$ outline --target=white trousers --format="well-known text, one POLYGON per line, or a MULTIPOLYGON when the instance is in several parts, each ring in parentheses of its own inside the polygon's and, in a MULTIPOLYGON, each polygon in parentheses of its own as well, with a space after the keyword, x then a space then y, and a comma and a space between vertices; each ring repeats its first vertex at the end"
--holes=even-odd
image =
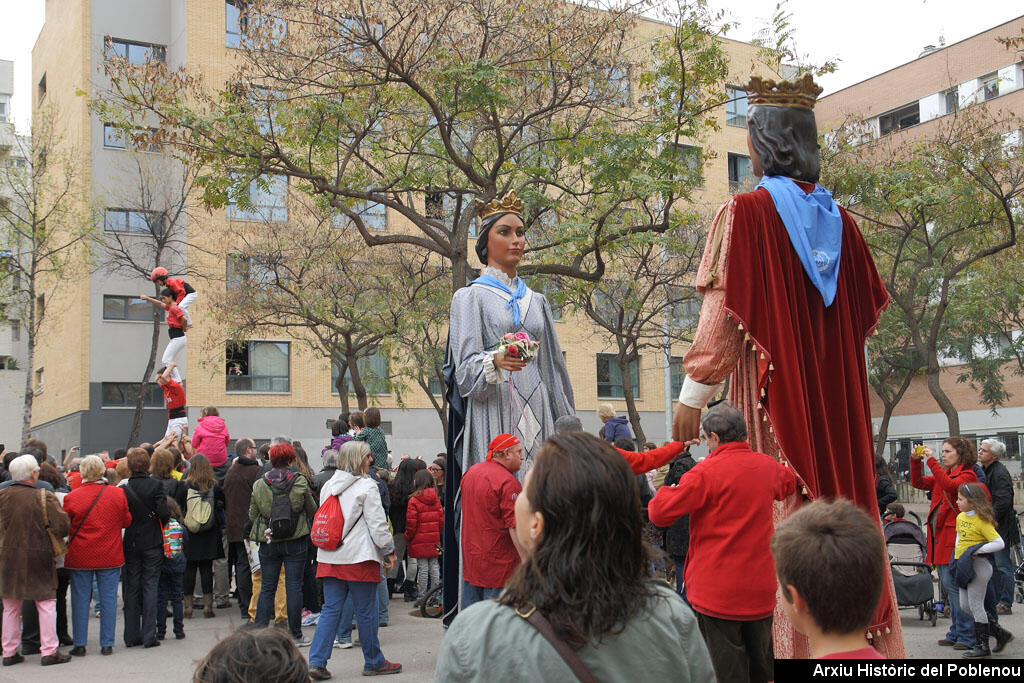
POLYGON ((197 299, 197 292, 194 292, 187 294, 183 297, 182 301, 177 304, 182 310, 185 315, 188 325, 191 326, 192 322, 188 307, 197 299))
POLYGON ((182 336, 176 338, 170 339, 161 360, 162 364, 166 367, 173 360, 176 364, 171 373, 171 378, 175 381, 180 383, 182 380, 181 375, 178 370, 176 357, 186 346, 186 337, 182 336))
POLYGON ((173 433, 180 437, 184 429, 186 429, 188 425, 188 421, 187 417, 183 417, 179 418, 169 418, 166 431, 165 432, 165 437, 173 433))

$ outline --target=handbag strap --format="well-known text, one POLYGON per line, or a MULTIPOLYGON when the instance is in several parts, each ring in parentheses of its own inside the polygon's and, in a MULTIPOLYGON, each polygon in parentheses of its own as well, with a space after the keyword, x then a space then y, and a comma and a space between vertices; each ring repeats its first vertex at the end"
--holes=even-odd
POLYGON ((39 497, 42 509, 43 520, 44 522, 44 527, 49 531, 48 511, 46 506, 45 491, 44 489, 38 489, 39 493, 39 497))
POLYGON ((69 537, 68 542, 68 546, 72 542, 77 535, 78 532, 95 506, 105 490, 107 483, 105 482, 101 486, 101 490, 92 503, 85 514, 69 537))
POLYGON ((573 672, 581 683, 599 683, 598 680, 579 656, 565 641, 558 637, 549 621, 539 612, 535 606, 531 605, 530 609, 525 613, 516 608, 515 613, 532 625, 554 648, 573 672))

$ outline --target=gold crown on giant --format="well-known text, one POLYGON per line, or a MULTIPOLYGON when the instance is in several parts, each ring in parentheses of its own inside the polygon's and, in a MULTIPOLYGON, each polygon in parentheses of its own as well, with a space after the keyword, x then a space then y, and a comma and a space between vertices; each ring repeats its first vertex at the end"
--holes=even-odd
POLYGON ((495 198, 489 202, 482 202, 475 199, 475 205, 477 216, 481 221, 495 214, 502 213, 513 213, 521 217, 523 216, 524 203, 517 196, 516 191, 511 191, 499 200, 495 198))
POLYGON ((817 97, 824 90, 815 83, 810 73, 805 73, 798 81, 782 81, 766 80, 756 76, 752 77, 746 86, 749 107, 758 105, 802 108, 812 110, 816 102, 817 97))

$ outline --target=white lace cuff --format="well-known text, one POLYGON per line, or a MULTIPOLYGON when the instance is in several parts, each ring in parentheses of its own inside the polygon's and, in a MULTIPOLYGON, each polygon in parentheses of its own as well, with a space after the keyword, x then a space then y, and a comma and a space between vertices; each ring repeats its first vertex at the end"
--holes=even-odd
POLYGON ((691 408, 702 409, 712 397, 721 391, 724 383, 709 385, 698 383, 686 375, 678 398, 679 402, 691 408))
POLYGON ((484 372, 485 381, 490 384, 498 384, 505 380, 507 376, 507 372, 500 368, 494 365, 494 357, 501 352, 497 351, 492 353, 485 353, 482 360, 484 372))

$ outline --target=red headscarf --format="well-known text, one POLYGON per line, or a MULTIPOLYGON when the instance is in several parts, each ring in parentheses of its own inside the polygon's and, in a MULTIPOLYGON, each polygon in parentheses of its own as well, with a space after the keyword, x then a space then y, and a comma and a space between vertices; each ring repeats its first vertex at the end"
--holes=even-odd
POLYGON ((489 450, 486 457, 486 460, 491 461, 494 453, 505 450, 520 443, 519 439, 513 435, 504 433, 495 437, 489 444, 489 450))

